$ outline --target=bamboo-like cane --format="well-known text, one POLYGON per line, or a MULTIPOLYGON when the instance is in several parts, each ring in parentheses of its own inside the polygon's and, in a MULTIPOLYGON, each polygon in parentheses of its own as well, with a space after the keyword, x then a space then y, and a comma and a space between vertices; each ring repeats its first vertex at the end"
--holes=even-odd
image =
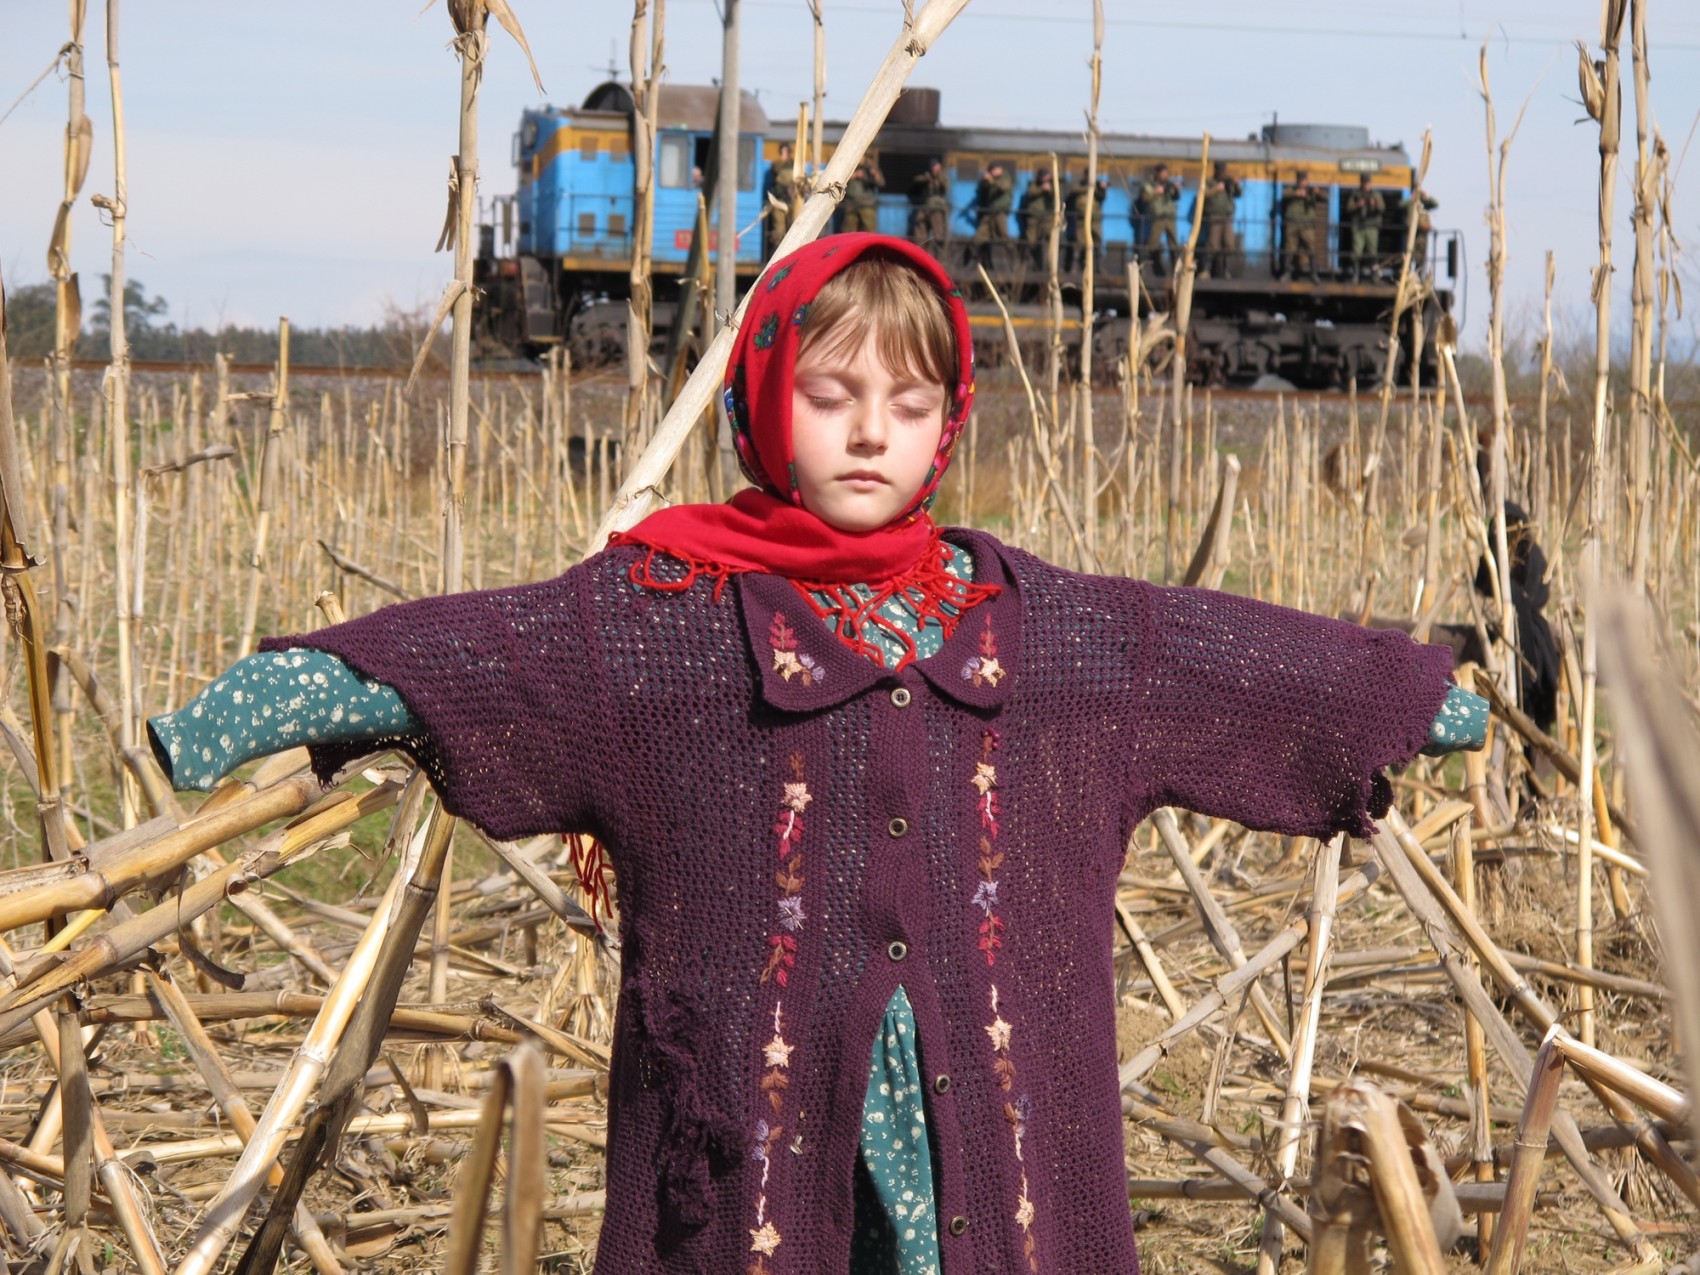
MULTIPOLYGON (((823 0, 807 0, 812 20, 812 126, 809 163, 816 190, 824 171, 823 151, 824 99, 826 87, 826 48, 824 28, 823 0)), ((794 219, 798 212, 794 209, 794 219)))
MULTIPOLYGON (((1170 809, 1162 808, 1153 813, 1152 821, 1198 908, 1207 936, 1220 955, 1237 969, 1246 965, 1246 957, 1237 931, 1213 895, 1188 850, 1170 809)), ((1249 986, 1250 1000, 1277 1051, 1285 1059, 1290 1059, 1292 1048, 1273 1005, 1260 985, 1254 981, 1249 986)))
MULTIPOLYGON (((1119 1069, 1119 1080, 1124 1091, 1137 1082, 1161 1061, 1173 1042, 1205 1022, 1238 995, 1243 995, 1245 986, 1273 967, 1304 940, 1309 930, 1308 918, 1300 917, 1289 924, 1241 966, 1217 980, 1211 992, 1197 1002, 1186 1014, 1119 1069)), ((1375 864, 1367 864, 1339 885, 1335 911, 1363 894, 1382 874, 1375 864)))
POLYGON ((320 793, 318 782, 308 775, 280 783, 208 815, 204 815, 148 843, 117 856, 98 870, 88 871, 44 889, 0 896, 0 933, 70 912, 95 907, 106 908, 138 884, 174 869, 205 850, 271 821, 301 813, 320 793))
POLYGON ((274 508, 282 478, 280 473, 282 436, 288 422, 289 348, 290 325, 287 317, 280 317, 278 325, 278 354, 275 377, 269 404, 268 422, 262 445, 253 530, 242 616, 236 654, 238 659, 252 653, 260 593, 271 569, 266 557, 274 508))
POLYGON ((1564 1059, 1556 1047, 1557 1032, 1551 1032, 1536 1055, 1506 1186, 1506 1199, 1486 1266, 1488 1275, 1511 1275, 1520 1270, 1538 1179, 1543 1166, 1552 1119, 1557 1106, 1564 1059))
POLYGON ((649 14, 650 0, 634 0, 629 51, 633 98, 632 127, 633 188, 632 192, 631 257, 627 311, 627 392, 622 433, 623 454, 628 457, 639 455, 648 422, 652 379, 650 371, 653 294, 651 261, 654 227, 653 173, 655 139, 657 135, 665 12, 664 0, 656 0, 653 20, 649 14))
POLYGON ((1405 229, 1403 250, 1389 325, 1386 368, 1380 388, 1379 412, 1371 443, 1363 458, 1363 468, 1366 550, 1368 531, 1377 509, 1376 499, 1386 435, 1401 348, 1401 324, 1414 305, 1418 307, 1413 319, 1413 328, 1421 329, 1421 302, 1424 286, 1420 276, 1413 272, 1413 259, 1421 210, 1418 195, 1426 178, 1432 151, 1432 136, 1429 130, 1424 131, 1405 229))
POLYGON ((1378 1213, 1397 1269, 1404 1275, 1444 1275, 1446 1268, 1405 1135, 1393 1099, 1360 1086, 1354 1090, 1378 1213))
MULTIPOLYGON (((47 623, 30 578, 32 561, 22 535, 25 511, 21 458, 12 403, 12 382, 4 318, 0 318, 0 572, 4 573, 2 589, 9 609, 13 610, 22 643, 31 708, 33 757, 38 812, 47 859, 61 863, 70 857, 70 840, 59 785, 58 752, 53 735, 52 692, 46 655, 47 623)), ((5 305, 4 285, 0 282, 0 315, 5 305)))
POLYGON ((364 995, 397 901, 404 876, 396 873, 321 1010, 272 1097, 223 1188, 204 1210, 200 1229, 176 1270, 176 1275, 208 1275, 232 1237, 282 1147, 289 1128, 312 1093, 325 1070, 332 1049, 364 995))
MULTIPOLYGON (((1463 933, 1472 949, 1521 1013, 1543 1032, 1558 1024, 1557 1015, 1516 972, 1493 941, 1421 849, 1396 811, 1390 811, 1386 823, 1417 875, 1463 933)), ((1677 1154, 1664 1137, 1615 1093, 1590 1079, 1588 1084, 1613 1118, 1635 1131, 1637 1145, 1647 1160, 1661 1169, 1684 1194, 1700 1205, 1700 1178, 1684 1158, 1677 1154)))
POLYGON ((523 1045, 497 1064, 479 1119, 473 1147, 463 1164, 455 1184, 455 1198, 443 1268, 446 1275, 476 1275, 490 1189, 495 1177, 502 1127, 510 1104, 512 1112, 501 1262, 502 1275, 528 1275, 533 1270, 546 1188, 547 1149, 544 1141, 542 1056, 534 1045, 523 1045))
MULTIPOLYGON (((335 1150, 357 1104, 367 1071, 377 1054, 412 959, 415 942, 436 901, 449 858, 455 820, 438 805, 423 831, 417 867, 406 873, 407 882, 392 913, 381 905, 361 938, 362 945, 381 919, 384 923, 357 1006, 325 1041, 327 1050, 334 1041, 335 1050, 323 1072, 323 1084, 300 1145, 274 1197, 266 1219, 237 1265, 237 1275, 268 1275, 273 1270, 289 1224, 309 1178, 335 1150)), ((250 1200, 259 1187, 257 1179, 244 1187, 250 1200)), ((337 992, 334 988, 318 1021, 323 1021, 337 992)))
POLYGON ((1644 603, 1609 594, 1592 602, 1589 612, 1598 611, 1604 640, 1602 649, 1616 707, 1614 715, 1627 757, 1630 788, 1647 828, 1645 847, 1660 888, 1650 892, 1665 948, 1664 966, 1677 995, 1672 1015, 1683 1044, 1682 1055, 1691 1093, 1700 1093, 1700 932, 1694 925, 1690 904, 1700 883, 1700 780, 1700 746, 1691 723, 1671 700, 1668 671, 1662 670, 1652 655, 1650 612, 1644 603))
MULTIPOLYGON (((1599 126, 1600 171, 1598 197, 1599 262, 1593 277, 1593 298, 1597 312, 1591 466, 1583 554, 1584 587, 1590 600, 1598 595, 1602 578, 1602 541, 1606 513, 1605 477, 1609 379, 1613 215, 1621 124, 1621 94, 1619 80, 1619 43, 1628 0, 1601 0, 1603 62, 1596 64, 1578 43, 1580 81, 1585 108, 1599 126)), ((1596 751, 1595 728, 1598 663, 1598 631, 1591 604, 1584 611, 1579 767, 1577 902, 1575 931, 1577 964, 1593 966, 1593 901, 1592 810, 1596 751)), ((1584 1000, 1577 1033, 1588 1043, 1595 1039, 1591 995, 1584 1000)))
MULTIPOLYGON (((131 1248, 131 1258, 144 1275, 164 1275, 164 1266, 157 1240, 148 1224, 146 1214, 136 1194, 135 1185, 118 1156, 98 1110, 91 1105, 88 1109, 88 1127, 94 1154, 96 1176, 104 1188, 116 1214, 122 1231, 131 1248)), ((62 1068, 59 1027, 47 1009, 39 1009, 31 1019, 43 1048, 56 1072, 62 1068)), ((0 939, 0 973, 11 975, 14 957, 4 941, 0 939)))
MULTIPOLYGON (((1288 1081, 1277 1129, 1276 1157, 1280 1183, 1287 1184, 1296 1170, 1303 1123, 1308 1115, 1308 1099, 1320 1024, 1321 1007, 1332 951, 1339 868, 1343 837, 1338 835, 1319 845, 1313 860, 1312 893, 1307 916, 1308 934, 1305 982, 1300 1015, 1293 1039, 1288 1081)), ((1258 1263, 1259 1275, 1274 1275, 1279 1269, 1283 1246, 1283 1230, 1278 1219, 1268 1221, 1260 1245, 1258 1263)))
MULTIPOLYGON (((52 364, 53 420, 50 439, 52 555, 55 602, 54 641, 67 644, 75 625, 76 611, 69 578, 71 525, 72 439, 76 423, 72 395, 72 365, 83 316, 78 275, 70 267, 72 212, 86 179, 92 151, 92 123, 84 111, 86 84, 84 62, 83 33, 86 17, 86 0, 71 0, 69 38, 60 55, 68 90, 68 114, 65 139, 63 193, 48 252, 49 273, 55 282, 55 332, 52 364)), ((73 766, 71 689, 60 681, 54 687, 53 706, 58 724, 55 777, 61 785, 73 766)))
POLYGON ((1649 155, 1650 110, 1647 29, 1647 0, 1628 0, 1636 131, 1636 153, 1633 177, 1634 200, 1631 222, 1634 233, 1634 261, 1631 282, 1631 332, 1629 370, 1630 412, 1630 503, 1631 514, 1630 575, 1633 588, 1640 592, 1647 588, 1652 543, 1653 503, 1653 351, 1655 284, 1654 263, 1654 228, 1663 164, 1658 154, 1649 155))
MULTIPOLYGON (((209 1094, 244 1143, 252 1137, 257 1123, 218 1050, 183 993, 169 976, 150 971, 148 985, 178 1032, 191 1059, 206 1082, 209 1094)), ((293 1219, 298 1240, 319 1275, 341 1275, 342 1268, 318 1224, 305 1206, 298 1205, 293 1219)), ((274 1160, 268 1171, 268 1182, 275 1187, 282 1183, 283 1173, 274 1160)))
MULTIPOLYGON (((1466 1065, 1471 1097, 1471 1156, 1477 1181, 1487 1183, 1495 1180, 1492 1150, 1492 1133, 1489 1112, 1490 1103, 1485 1042, 1481 1024, 1466 1007, 1464 1014, 1466 1065)), ((1461 901, 1473 916, 1476 912, 1475 869, 1470 821, 1460 820, 1452 828, 1454 877, 1461 901)), ((1478 1223, 1478 1249, 1484 1251, 1491 1248, 1496 1219, 1485 1215, 1478 1223)))
MULTIPOLYGON (((845 183, 858 165, 919 58, 967 6, 970 0, 933 0, 906 22, 837 144, 831 161, 817 175, 813 192, 773 255, 781 258, 815 237, 825 226, 842 195, 845 183)), ((660 487, 692 428, 714 400, 731 353, 739 323, 755 287, 746 293, 731 321, 714 338, 659 426, 644 454, 628 472, 592 538, 590 551, 599 550, 613 532, 630 528, 654 507, 660 487)))
POLYGON ((983 285, 998 308, 1011 358, 1026 394, 1032 439, 1044 470, 1044 477, 1070 535, 1077 556, 1084 570, 1094 571, 1101 569, 1086 545, 1072 500, 1058 472, 1056 457, 1043 421, 1043 411, 1021 352, 1019 340, 1007 307, 982 263, 976 265, 983 285))
POLYGON ((1102 0, 1093 0, 1093 50, 1090 62, 1090 91, 1086 122, 1087 154, 1084 191, 1078 214, 1076 249, 1081 255, 1080 375, 1076 390, 1083 444, 1082 467, 1086 546, 1095 559, 1098 555, 1099 496, 1093 386, 1097 234, 1096 221, 1100 131, 1098 118, 1101 93, 1105 21, 1102 0))
MULTIPOLYGON (((1532 1061, 1520 1038, 1496 1006, 1475 974, 1462 962, 1460 944, 1450 928, 1441 907, 1398 840, 1383 825, 1372 841, 1377 859, 1420 924, 1440 958, 1442 966, 1464 1004, 1481 1021, 1487 1041, 1518 1083, 1527 1087, 1532 1074, 1532 1061)), ((1553 1118, 1553 1137, 1619 1237, 1639 1261, 1653 1260, 1657 1252, 1634 1220, 1614 1188, 1590 1158, 1573 1118, 1561 1108, 1553 1118)), ((1492 963, 1484 953, 1477 952, 1491 969, 1492 963)))

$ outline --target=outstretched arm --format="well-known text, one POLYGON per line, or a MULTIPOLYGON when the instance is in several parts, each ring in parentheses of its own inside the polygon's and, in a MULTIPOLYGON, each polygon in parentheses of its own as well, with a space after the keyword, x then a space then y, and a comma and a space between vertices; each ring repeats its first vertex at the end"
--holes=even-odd
POLYGON ((1341 831, 1365 838, 1392 798, 1384 768, 1405 763, 1424 749, 1450 750, 1481 738, 1481 716, 1450 680, 1451 651, 1415 643, 1401 632, 1377 631, 1216 591, 1148 586, 1143 590, 1147 615, 1138 775, 1146 781, 1145 805, 1174 805, 1288 835, 1328 836, 1341 831))
POLYGON ((415 734, 420 729, 396 691, 381 683, 355 676, 337 657, 313 650, 294 648, 249 656, 233 665, 181 710, 149 718, 149 736, 156 758, 175 789, 210 791, 225 775, 249 760, 299 745, 372 743, 415 734))

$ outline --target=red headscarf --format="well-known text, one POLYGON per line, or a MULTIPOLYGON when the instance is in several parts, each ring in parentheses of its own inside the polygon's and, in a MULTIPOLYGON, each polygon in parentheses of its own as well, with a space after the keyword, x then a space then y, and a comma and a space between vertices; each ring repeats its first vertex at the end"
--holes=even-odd
POLYGON ((738 493, 724 505, 679 505, 654 513, 629 531, 612 536, 610 544, 641 544, 685 563, 690 569, 685 581, 657 579, 651 569, 653 553, 634 569, 634 579, 652 587, 681 588, 703 573, 723 579, 732 572, 767 572, 811 584, 884 583, 901 577, 905 586, 929 592, 940 558, 938 530, 927 512, 967 419, 974 392, 971 331, 960 292, 933 256, 902 239, 856 232, 823 238, 774 263, 758 284, 746 312, 724 385, 724 398, 741 467, 756 486, 738 493), (869 253, 898 259, 929 281, 946 303, 958 347, 958 377, 934 462, 908 510, 883 528, 863 533, 838 530, 803 507, 794 476, 792 438, 792 387, 800 335, 810 305, 828 279, 869 253))

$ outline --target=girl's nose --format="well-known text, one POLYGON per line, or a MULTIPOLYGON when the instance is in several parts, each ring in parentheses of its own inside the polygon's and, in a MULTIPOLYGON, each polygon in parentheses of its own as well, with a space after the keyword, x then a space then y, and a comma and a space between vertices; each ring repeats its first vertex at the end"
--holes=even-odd
POLYGON ((885 447, 889 427, 883 407, 867 398, 858 398, 852 406, 853 418, 851 430, 851 442, 853 446, 868 449, 881 450, 885 447))

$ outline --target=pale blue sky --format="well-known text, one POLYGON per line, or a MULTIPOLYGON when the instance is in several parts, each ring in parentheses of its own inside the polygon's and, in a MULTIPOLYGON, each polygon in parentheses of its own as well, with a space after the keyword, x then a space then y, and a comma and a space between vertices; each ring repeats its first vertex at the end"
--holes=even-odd
MULTIPOLYGON (((178 323, 270 322, 285 312, 298 324, 362 323, 435 297, 449 274, 448 258, 431 252, 443 216, 445 175, 456 140, 457 77, 443 5, 420 12, 420 0, 294 0, 289 5, 130 0, 123 10, 122 52, 129 142, 131 275, 170 301, 178 323)), ((1108 0, 1102 121, 1106 131, 1243 136, 1269 120, 1366 124, 1375 138, 1415 147, 1425 126, 1436 136, 1429 189, 1442 201, 1436 223, 1469 236, 1471 344, 1484 331, 1487 174, 1475 55, 1486 36, 1501 128, 1531 99, 1508 169, 1513 320, 1533 320, 1545 249, 1557 251, 1559 303, 1574 315, 1584 309, 1595 244, 1596 133, 1577 103, 1574 38, 1597 39, 1597 0, 1457 0, 1439 5, 1370 0, 1201 0, 1189 5, 1108 0)), ((920 64, 911 82, 940 88, 946 123, 1068 128, 1081 126, 1088 88, 1090 0, 976 0, 920 64)), ((52 75, 0 125, 0 262, 11 286, 45 279, 45 250, 59 195, 65 84, 52 75)), ((610 0, 516 0, 552 102, 575 105, 615 61, 624 75, 630 7, 610 0)), ((790 117, 811 89, 811 25, 805 0, 745 0, 743 79, 774 115, 790 117)), ((1653 111, 1674 152, 1680 155, 1700 108, 1700 4, 1669 0, 1652 5, 1653 111)), ((826 0, 830 119, 847 116, 899 28, 899 0, 826 0)), ((108 265, 109 238, 86 194, 111 191, 111 125, 104 60, 104 6, 93 0, 86 39, 96 155, 74 225, 73 260, 91 284, 108 265)), ((0 112, 50 63, 66 35, 64 5, 40 0, 0 0, 0 112)), ((483 190, 512 190, 509 143, 522 107, 538 99, 517 49, 498 33, 482 97, 483 190)), ((666 62, 672 83, 708 83, 719 74, 719 19, 713 0, 668 0, 666 62)), ((1674 212, 1682 238, 1700 228, 1700 159, 1683 167, 1674 212)), ((1618 262, 1630 255, 1627 152, 1618 202, 1618 262)), ((1634 144, 1625 41, 1625 143, 1634 144)))

